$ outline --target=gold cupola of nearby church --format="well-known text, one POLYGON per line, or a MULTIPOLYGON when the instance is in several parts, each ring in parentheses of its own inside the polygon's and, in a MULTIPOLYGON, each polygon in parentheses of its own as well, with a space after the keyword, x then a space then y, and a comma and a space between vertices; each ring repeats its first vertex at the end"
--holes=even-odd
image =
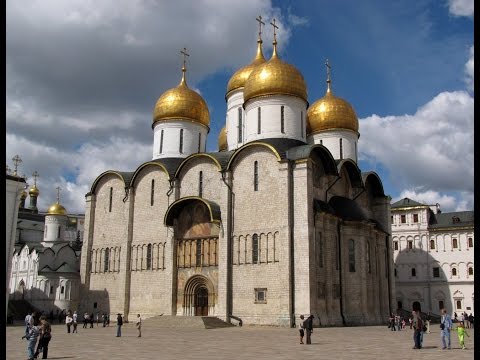
POLYGON ((60 189, 61 188, 57 187, 57 199, 56 203, 55 203, 48 208, 47 214, 50 215, 67 215, 67 211, 66 210, 60 203, 60 189))
POLYGON ((281 60, 278 55, 276 47, 277 43, 276 38, 276 30, 277 26, 274 18, 272 25, 274 29, 273 54, 270 60, 255 67, 245 83, 244 94, 244 101, 245 105, 250 99, 271 95, 286 95, 298 97, 308 102, 307 93, 307 87, 304 79, 301 73, 296 67, 281 60))
POLYGON ((226 127, 223 127, 220 132, 219 134, 218 141, 218 147, 219 151, 224 151, 228 150, 227 139, 226 131, 226 127))
POLYGON ((356 114, 353 108, 348 102, 341 98, 334 95, 331 89, 330 66, 327 59, 326 63, 327 71, 327 90, 325 96, 319 99, 311 105, 307 112, 307 135, 314 134, 325 130, 340 129, 347 129, 358 133, 359 123, 356 114))
POLYGON ((226 97, 228 97, 231 92, 237 89, 244 87, 246 82, 248 78, 252 72, 257 66, 266 62, 266 60, 263 54, 262 49, 261 28, 262 24, 265 25, 263 21, 261 15, 255 19, 259 22, 260 29, 259 32, 259 36, 257 42, 257 52, 255 57, 251 63, 241 68, 234 73, 227 84, 227 88, 226 97))
POLYGON ((156 122, 162 121, 177 120, 179 119, 194 122, 209 127, 210 123, 210 117, 208 107, 204 99, 196 92, 187 86, 186 77, 186 72, 185 57, 188 56, 185 47, 182 53, 184 56, 184 61, 182 69, 182 78, 179 85, 176 87, 168 90, 160 96, 155 105, 153 113, 153 121, 152 128, 156 122))

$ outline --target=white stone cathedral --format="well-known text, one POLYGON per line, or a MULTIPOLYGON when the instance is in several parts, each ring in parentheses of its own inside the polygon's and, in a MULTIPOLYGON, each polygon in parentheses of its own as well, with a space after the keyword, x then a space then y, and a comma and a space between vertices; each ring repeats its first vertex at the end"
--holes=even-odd
POLYGON ((390 227, 390 197, 385 194, 381 180, 375 172, 362 172, 357 165, 358 120, 351 104, 333 94, 328 70, 326 95, 309 106, 306 82, 298 69, 279 57, 274 29, 273 52, 269 60, 264 58, 260 31, 256 56, 252 62, 234 73, 226 88, 226 125, 220 133, 217 152, 205 152, 210 123, 208 106, 202 97, 187 86, 185 59, 180 84, 160 96, 153 110, 153 158, 129 172, 110 170, 98 175, 86 196, 85 233, 80 273, 82 286, 81 311, 105 311, 111 314, 121 313, 131 320, 139 313, 146 318, 162 314, 176 316, 214 316, 231 323, 293 326, 299 314, 314 314, 316 325, 336 326, 341 325, 383 324, 396 305, 394 286, 390 227))

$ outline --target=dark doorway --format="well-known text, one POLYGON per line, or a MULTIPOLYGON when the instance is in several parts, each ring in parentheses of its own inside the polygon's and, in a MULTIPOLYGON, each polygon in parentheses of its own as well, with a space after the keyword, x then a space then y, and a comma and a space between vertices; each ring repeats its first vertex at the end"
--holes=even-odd
POLYGON ((421 306, 419 302, 418 301, 414 301, 416 302, 413 302, 412 306, 412 310, 415 311, 421 311, 421 306))
POLYGON ((207 288, 203 287, 201 287, 196 289, 195 294, 195 305, 194 303, 195 309, 195 316, 208 316, 208 292, 207 288))
POLYGON ((403 309, 403 306, 402 301, 398 301, 397 304, 397 309, 403 309))

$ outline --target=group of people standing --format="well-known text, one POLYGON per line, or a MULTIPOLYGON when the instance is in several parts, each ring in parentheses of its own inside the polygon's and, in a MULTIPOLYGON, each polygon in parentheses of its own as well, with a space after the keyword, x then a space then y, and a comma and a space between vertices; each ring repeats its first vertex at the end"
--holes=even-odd
POLYGON ((47 319, 46 315, 40 315, 36 312, 32 312, 27 314, 25 318, 25 333, 22 339, 27 339, 27 348, 28 360, 37 359, 40 352, 42 352, 42 358, 47 360, 48 352, 48 346, 50 341, 52 337, 51 332, 51 326, 47 319))
POLYGON ((299 328, 300 340, 300 344, 304 344, 303 339, 306 334, 306 340, 305 344, 311 344, 311 335, 313 331, 313 322, 314 316, 310 315, 305 319, 304 315, 300 315, 300 319, 298 327, 299 328))

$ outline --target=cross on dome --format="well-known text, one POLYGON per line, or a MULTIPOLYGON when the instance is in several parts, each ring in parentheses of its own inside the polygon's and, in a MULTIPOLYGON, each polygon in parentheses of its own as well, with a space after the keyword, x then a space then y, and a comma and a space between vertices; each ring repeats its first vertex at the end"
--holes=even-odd
POLYGON ((56 188, 57 192, 57 203, 59 203, 60 199, 60 192, 61 188, 57 186, 56 188))
POLYGON ((331 75, 331 66, 328 59, 326 59, 325 66, 326 66, 327 74, 327 81, 326 79, 327 85, 327 92, 330 92, 331 90, 330 86, 331 82, 330 73, 331 75))
POLYGON ((36 186, 36 181, 38 176, 39 178, 39 173, 35 170, 32 175, 34 179, 34 186, 36 186))
POLYGON ((23 161, 19 156, 17 153, 12 159, 12 160, 14 163, 14 170, 13 175, 15 176, 19 175, 17 173, 18 165, 23 161))
POLYGON ((262 21, 262 16, 260 15, 256 18, 256 21, 260 22, 259 23, 259 39, 261 42, 261 38, 262 30, 261 31, 262 24, 265 25, 265 22, 262 21))

